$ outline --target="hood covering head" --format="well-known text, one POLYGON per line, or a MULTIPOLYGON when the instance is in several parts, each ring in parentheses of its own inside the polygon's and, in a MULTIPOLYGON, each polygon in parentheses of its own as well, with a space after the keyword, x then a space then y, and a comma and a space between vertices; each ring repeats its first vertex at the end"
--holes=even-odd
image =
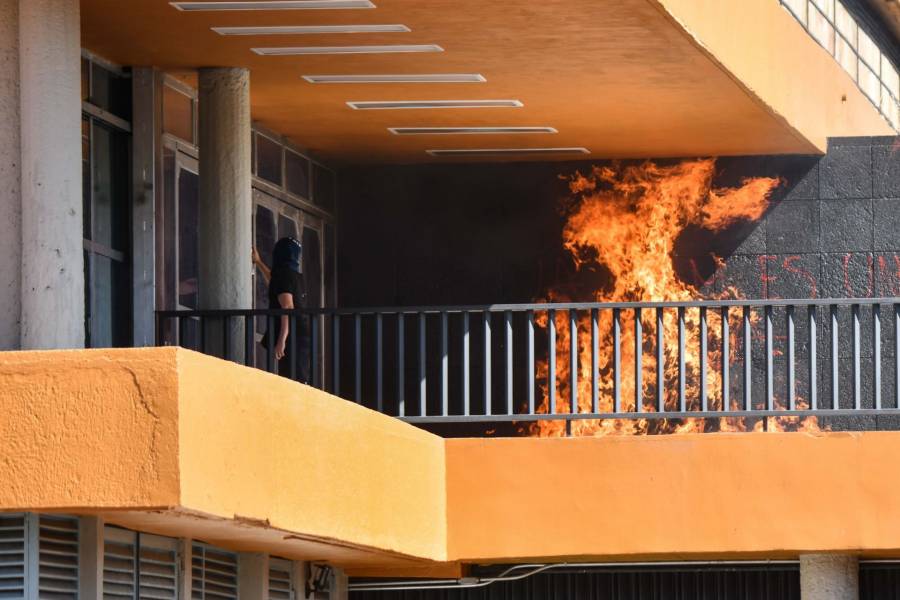
POLYGON ((273 255, 273 268, 287 268, 298 273, 302 272, 301 271, 302 244, 297 240, 290 237, 285 237, 278 240, 274 248, 273 255))

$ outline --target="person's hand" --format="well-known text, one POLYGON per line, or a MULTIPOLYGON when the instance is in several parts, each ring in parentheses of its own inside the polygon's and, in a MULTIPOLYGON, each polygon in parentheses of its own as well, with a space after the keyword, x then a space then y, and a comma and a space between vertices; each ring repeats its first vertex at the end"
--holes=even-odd
POLYGON ((275 356, 277 360, 281 360, 285 355, 286 340, 278 340, 275 347, 275 356))
POLYGON ((262 260, 260 255, 256 247, 254 246, 253 248, 252 246, 251 257, 254 264, 258 264, 263 261, 262 260))

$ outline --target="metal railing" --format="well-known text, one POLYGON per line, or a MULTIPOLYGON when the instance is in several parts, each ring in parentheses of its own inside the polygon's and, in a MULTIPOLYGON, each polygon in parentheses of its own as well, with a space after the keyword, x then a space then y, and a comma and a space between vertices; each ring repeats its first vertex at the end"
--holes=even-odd
POLYGON ((830 416, 835 417, 900 414, 900 298, 871 299, 745 300, 635 303, 577 303, 303 310, 164 311, 157 313, 158 345, 178 344, 291 377, 302 371, 297 361, 309 360, 312 386, 414 423, 468 422, 515 422, 601 420, 668 420, 830 416), (289 364, 273 360, 274 335, 265 336, 285 314, 290 319, 289 364))

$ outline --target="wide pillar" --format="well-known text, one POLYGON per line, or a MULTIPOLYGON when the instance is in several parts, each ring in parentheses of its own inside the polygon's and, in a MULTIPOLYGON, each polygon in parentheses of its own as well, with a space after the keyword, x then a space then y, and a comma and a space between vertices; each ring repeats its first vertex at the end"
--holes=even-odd
POLYGON ((18 0, 0 0, 0 350, 18 349, 20 345, 21 291, 21 210, 20 179, 21 149, 20 144, 19 71, 18 0))
POLYGON ((21 0, 19 4, 21 147, 21 256, 22 274, 21 309, 21 346, 26 349, 73 348, 83 347, 85 340, 84 263, 83 252, 80 41, 79 0, 21 0))
MULTIPOLYGON (((251 284, 252 212, 250 84, 249 70, 240 68, 205 68, 199 70, 199 143, 200 147, 199 268, 199 294, 201 309, 252 309, 253 291, 251 284)), ((240 324, 232 323, 231 359, 241 360, 243 346, 240 324)), ((214 334, 208 336, 208 342, 221 347, 214 334)), ((217 326, 212 332, 221 331, 217 326)))
POLYGON ((844 555, 818 554, 800 555, 800 570, 801 596, 802 600, 859 600, 858 558, 854 556, 844 555))

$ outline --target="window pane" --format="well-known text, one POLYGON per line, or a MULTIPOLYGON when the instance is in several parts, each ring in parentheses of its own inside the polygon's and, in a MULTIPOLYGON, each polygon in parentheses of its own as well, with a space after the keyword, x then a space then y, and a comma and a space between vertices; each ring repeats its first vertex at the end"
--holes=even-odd
POLYGON ((862 90, 876 106, 880 104, 880 90, 881 86, 878 77, 864 64, 860 60, 859 67, 859 72, 858 85, 862 90))
POLYGON ((324 229, 325 247, 325 265, 324 269, 325 301, 327 307, 337 308, 336 285, 336 250, 335 227, 330 224, 326 224, 324 229))
POLYGON ((851 46, 855 48, 857 41, 857 25, 855 20, 841 2, 837 2, 836 9, 836 21, 837 29, 844 38, 848 41, 851 46))
POLYGON ((101 244, 119 251, 127 251, 127 244, 129 237, 128 212, 129 186, 129 147, 127 135, 106 127, 95 122, 93 129, 93 163, 91 172, 92 178, 93 201, 91 214, 92 226, 92 240, 101 244))
POLYGON ((842 38, 838 36, 835 57, 839 63, 850 75, 855 81, 857 78, 857 57, 851 46, 842 38))
POLYGON ((900 99, 900 76, 897 71, 886 56, 882 56, 881 78, 883 83, 894 97, 896 99, 900 99))
POLYGON ((110 71, 95 63, 91 63, 92 77, 90 95, 90 102, 95 105, 119 117, 131 121, 131 82, 129 78, 110 71))
POLYGON ((289 237, 296 239, 299 239, 297 225, 292 219, 284 215, 279 215, 278 222, 278 238, 289 237))
POLYGON ((160 221, 158 221, 161 249, 163 258, 159 301, 164 310, 173 310, 177 308, 177 238, 177 229, 176 208, 177 204, 176 185, 176 167, 174 151, 166 147, 163 151, 163 170, 164 196, 160 221))
POLYGON ((880 67, 881 54, 879 49, 872 39, 868 36, 864 30, 858 29, 858 50, 860 58, 878 75, 878 71, 880 67))
POLYGON ((824 47, 831 53, 834 54, 834 30, 826 17, 816 6, 812 0, 810 0, 808 29, 811 35, 824 47))
POLYGON ((784 0, 784 4, 788 7, 793 16, 804 25, 806 24, 806 0, 784 0))
POLYGON ((90 301, 89 305, 90 317, 90 346, 95 348, 110 347, 123 347, 129 345, 129 304, 128 291, 131 285, 127 279, 127 271, 126 265, 97 254, 90 254, 90 301))
POLYGON ((322 277, 321 260, 321 251, 319 233, 313 229, 304 226, 302 243, 303 247, 302 266, 307 295, 306 308, 317 308, 321 306, 322 277))
POLYGON ((898 127, 898 103, 890 96, 888 88, 882 85, 881 100, 881 110, 895 129, 898 127))
POLYGON ((335 182, 334 174, 330 171, 319 165, 314 165, 314 179, 313 192, 315 204, 331 212, 335 210, 335 182))
POLYGON ((90 140, 91 124, 89 118, 82 118, 82 176, 83 208, 83 238, 88 239, 92 238, 91 229, 91 208, 92 198, 91 191, 92 187, 91 176, 91 145, 90 140))
POLYGON ((199 225, 199 179, 197 175, 189 171, 181 169, 179 177, 178 186, 178 233, 179 303, 186 307, 194 309, 198 308, 199 273, 199 244, 197 232, 199 225))
POLYGON ((833 10, 834 6, 834 0, 811 0, 815 5, 830 21, 834 21, 834 14, 833 10))
MULTIPOLYGON (((276 239, 275 221, 272 211, 262 205, 257 205, 254 227, 256 249, 265 264, 271 269, 273 265, 273 252, 276 239)), ((261 271, 257 267, 255 281, 255 306, 260 309, 268 308, 268 285, 261 271)), ((265 333, 267 326, 264 319, 257 319, 257 329, 258 333, 265 333)))
POLYGON ((83 58, 81 60, 81 85, 82 101, 88 101, 90 98, 90 63, 87 59, 83 58))
POLYGON ((309 161, 300 155, 290 151, 285 151, 285 157, 286 185, 287 191, 301 197, 309 199, 309 161))
POLYGON ((257 167, 257 175, 261 178, 274 184, 280 186, 282 185, 282 148, 280 144, 261 135, 256 135, 257 167))
POLYGON ((193 125, 193 100, 188 96, 168 86, 164 86, 163 102, 164 108, 163 123, 164 131, 190 143, 194 144, 193 125))

